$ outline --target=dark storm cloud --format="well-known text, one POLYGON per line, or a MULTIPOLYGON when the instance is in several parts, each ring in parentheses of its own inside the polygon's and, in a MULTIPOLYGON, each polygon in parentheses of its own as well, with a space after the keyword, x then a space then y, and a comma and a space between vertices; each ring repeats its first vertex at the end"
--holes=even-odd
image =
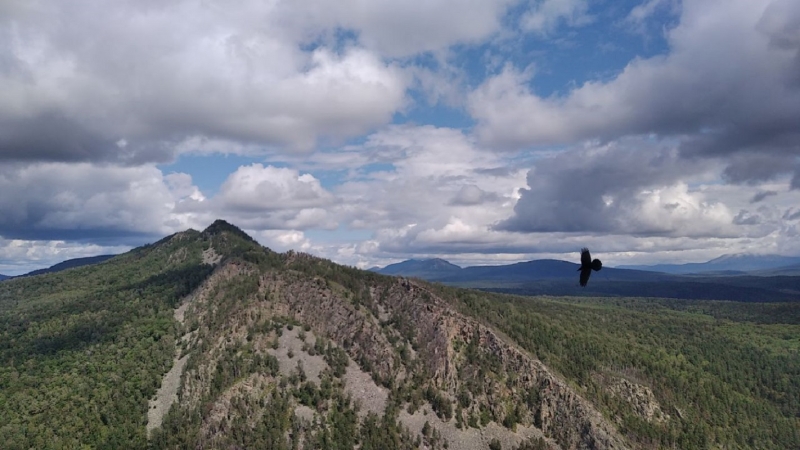
POLYGON ((772 179, 777 175, 790 173, 796 169, 796 165, 793 157, 784 155, 777 155, 766 153, 739 153, 726 159, 727 165, 722 174, 723 177, 726 181, 739 184, 744 183, 754 184, 772 179))
POLYGON ((800 219, 800 210, 796 210, 793 208, 789 208, 784 214, 782 218, 785 220, 793 220, 800 219))
POLYGON ((737 225, 756 225, 761 223, 761 217, 757 214, 753 214, 746 210, 741 210, 733 219, 733 223, 737 225))
POLYGON ((513 167, 495 167, 493 168, 479 168, 474 170, 475 173, 481 175, 486 175, 498 177, 504 177, 508 176, 517 169, 513 167))
POLYGON ((647 235, 670 235, 678 231, 681 235, 700 236, 724 231, 719 228, 725 220, 724 212, 716 205, 697 202, 679 181, 706 171, 708 165, 689 162, 680 158, 674 149, 654 147, 643 141, 628 141, 624 145, 613 144, 603 147, 571 150, 550 158, 540 160, 527 176, 529 189, 522 189, 512 217, 496 225, 497 230, 521 232, 576 232, 647 235))
POLYGON ((175 229, 167 224, 174 206, 182 198, 177 186, 169 187, 176 175, 165 176, 155 167, 137 167, 97 166, 86 163, 40 163, 36 164, 3 164, 0 168, 0 236, 6 239, 83 241, 101 244, 140 244, 175 229))
POLYGON ((761 201, 770 196, 774 196, 777 195, 777 191, 769 190, 767 191, 762 191, 757 193, 751 198, 750 203, 757 203, 761 201))
POLYGON ((787 76, 788 81, 800 86, 800 10, 796 1, 790 0, 778 0, 773 2, 767 7, 757 25, 757 29, 769 37, 771 46, 777 49, 795 51, 795 57, 787 76))
MULTIPOLYGON (((160 151, 148 152, 144 149, 133 152, 133 146, 118 139, 110 139, 57 111, 47 111, 33 117, 0 119, 0 160, 27 162, 42 161, 65 162, 98 161, 114 161, 126 163, 138 163, 137 159, 153 160, 161 163, 172 158, 170 154, 160 151)), ((158 148, 156 143, 152 149, 158 148)))
POLYGON ((448 204, 460 206, 472 206, 481 204, 488 201, 498 201, 499 197, 494 193, 487 192, 474 185, 463 185, 460 189, 448 204))

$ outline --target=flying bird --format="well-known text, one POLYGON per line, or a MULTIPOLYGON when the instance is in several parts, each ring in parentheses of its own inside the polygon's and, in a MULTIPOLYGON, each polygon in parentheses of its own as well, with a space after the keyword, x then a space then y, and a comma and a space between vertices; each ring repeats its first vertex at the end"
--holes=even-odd
POLYGON ((588 248, 583 248, 581 251, 581 265, 579 269, 580 273, 580 286, 585 287, 587 284, 591 274, 592 270, 598 271, 602 269, 602 262, 598 259, 591 260, 591 256, 588 248))

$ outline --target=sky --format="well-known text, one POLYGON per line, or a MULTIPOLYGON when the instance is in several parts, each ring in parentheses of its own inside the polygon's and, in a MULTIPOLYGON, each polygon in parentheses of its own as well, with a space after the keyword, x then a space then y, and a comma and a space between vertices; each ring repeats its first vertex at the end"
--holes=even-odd
POLYGON ((729 253, 800 254, 800 3, 795 0, 368 0, 118 1, 1 0, 0 5, 0 273, 14 275, 76 257, 122 252, 187 228, 202 230, 219 217, 237 225, 273 251, 298 250, 364 269, 414 258, 441 257, 461 266, 510 263, 541 258, 576 259, 585 245, 607 265, 700 262, 729 253))

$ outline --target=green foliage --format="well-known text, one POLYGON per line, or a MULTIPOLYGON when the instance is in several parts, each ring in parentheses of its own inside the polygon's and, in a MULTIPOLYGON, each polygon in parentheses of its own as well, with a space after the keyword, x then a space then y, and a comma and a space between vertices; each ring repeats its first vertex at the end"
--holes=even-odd
MULTIPOLYGON (((0 283, 0 442, 8 449, 89 448, 292 448, 302 433, 306 448, 414 449, 414 439, 396 423, 400 403, 407 401, 411 412, 426 399, 440 418, 450 420, 454 414, 451 396, 432 387, 423 365, 417 366, 406 343, 416 346, 414 323, 397 312, 382 326, 395 328, 390 341, 410 370, 410 380, 393 390, 383 417, 370 413, 359 425, 354 405, 343 393, 341 379, 349 360, 344 350, 318 337, 313 352, 322 355, 332 370, 323 372, 319 386, 307 380, 299 369, 290 382, 278 377, 278 361, 260 348, 281 333, 285 325, 301 326, 291 319, 253 317, 241 339, 224 336, 232 318, 245 317, 255 301, 268 303, 282 293, 263 289, 261 274, 280 268, 285 276, 306 279, 377 315, 371 292, 378 292, 388 278, 297 253, 280 255, 263 248, 237 228, 221 221, 200 234, 190 230, 98 265, 0 283), (189 408, 172 408, 148 445, 144 428, 148 403, 173 359, 178 328, 173 318, 173 307, 208 276, 212 267, 201 265, 203 250, 210 248, 245 267, 242 274, 217 285, 210 295, 209 315, 190 319, 186 326, 198 334, 186 369, 206 388, 189 408), (257 372, 271 383, 262 396, 226 395, 236 383, 257 372), (218 426, 226 432, 208 437, 200 431, 222 398, 231 405, 218 426), (299 404, 313 407, 317 415, 312 424, 298 422, 292 410, 299 404)), ((505 296, 433 286, 441 296, 454 302, 461 310, 498 329, 561 374, 641 448, 800 448, 800 314, 795 305, 616 298, 534 298, 505 296), (620 377, 651 387, 669 419, 662 424, 649 422, 636 414, 632 406, 609 392, 609 382, 620 377)), ((503 370, 499 357, 477 348, 477 339, 454 342, 454 347, 476 371, 455 395, 457 425, 479 427, 496 420, 511 428, 528 416, 541 427, 540 391, 518 391, 520 403, 507 403, 497 418, 480 400, 495 380, 514 390, 514 377, 484 381, 503 370)), ((431 448, 447 447, 434 428, 429 428, 423 443, 431 448)), ((543 439, 520 444, 519 450, 547 448, 543 439)), ((362 356, 359 364, 369 371, 371 362, 362 356)))
POLYGON ((212 378, 211 389, 209 396, 213 398, 240 379, 253 373, 263 373, 272 376, 277 375, 279 366, 276 358, 271 355, 263 355, 252 351, 249 346, 243 348, 231 346, 227 348, 225 352, 218 361, 212 378))
POLYGON ((447 396, 430 385, 425 392, 425 398, 431 405, 436 415, 444 420, 448 420, 452 418, 453 412, 451 400, 447 396))
POLYGON ((196 241, 197 231, 162 240, 161 246, 148 246, 110 260, 102 265, 81 267, 56 273, 6 281, 0 285, 0 441, 6 449, 51 448, 143 448, 146 444, 144 424, 149 399, 154 395, 164 373, 170 367, 175 349, 175 329, 173 311, 179 300, 207 277, 211 268, 200 264, 201 245, 196 241))
MULTIPOLYGON (((757 442, 765 448, 800 448, 800 329, 793 314, 784 314, 787 305, 776 304, 762 305, 725 302, 690 302, 671 300, 515 297, 438 287, 444 296, 454 299, 464 311, 496 327, 568 379, 607 415, 621 419, 621 430, 639 444, 683 448, 703 448, 711 446, 750 447, 757 442), (665 424, 651 423, 636 415, 631 405, 610 394, 605 379, 628 378, 651 387, 664 410, 671 418, 665 424)), ((526 402, 537 421, 538 392, 530 391, 526 402)), ((477 351, 471 356, 468 344, 465 356, 485 365, 477 351)), ((489 418, 484 409, 479 420, 484 424, 489 418)), ((509 423, 517 420, 513 410, 509 423)))
POLYGON ((387 404, 386 410, 382 418, 371 412, 363 420, 359 431, 361 446, 361 450, 408 450, 420 447, 414 444, 411 437, 408 432, 399 426, 397 422, 397 412, 391 404, 387 404))
POLYGON ((282 263, 281 255, 259 245, 255 240, 240 229, 222 220, 217 220, 203 232, 203 238, 209 241, 218 254, 224 255, 229 258, 240 258, 245 261, 252 263, 261 268, 270 268, 279 267, 282 263))
POLYGON ((528 440, 521 443, 515 450, 547 450, 550 448, 542 437, 536 439, 532 438, 528 440))
POLYGON ((330 366, 334 376, 338 378, 345 374, 349 359, 347 353, 342 349, 340 347, 334 346, 329 343, 328 344, 323 355, 326 362, 330 366))

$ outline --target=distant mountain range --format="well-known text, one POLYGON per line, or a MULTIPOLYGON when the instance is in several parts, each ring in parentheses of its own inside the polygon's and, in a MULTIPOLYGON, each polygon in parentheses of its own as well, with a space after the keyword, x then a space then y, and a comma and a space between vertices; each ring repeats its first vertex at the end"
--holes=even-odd
POLYGON ((429 279, 433 277, 438 278, 455 275, 462 271, 461 267, 439 258, 421 260, 413 259, 394 264, 389 265, 383 268, 377 267, 369 270, 386 275, 397 275, 429 279))
POLYGON ((600 272, 593 272, 587 288, 578 287, 578 264, 559 260, 536 260, 507 265, 460 267, 442 259, 410 260, 372 270, 381 274, 414 277, 450 285, 525 295, 615 296, 653 297, 747 301, 800 301, 800 275, 800 265, 775 265, 781 262, 791 264, 796 258, 780 257, 755 257, 749 254, 742 257, 721 257, 703 264, 646 266, 649 270, 604 267, 600 272), (656 267, 686 267, 698 267, 704 271, 673 273, 655 270, 656 267), (752 272, 741 270, 749 267, 758 268, 752 272))
MULTIPOLYGON (((374 271, 383 274, 416 277, 432 281, 444 281, 461 284, 478 281, 482 283, 487 281, 510 282, 523 282, 539 280, 549 280, 578 279, 577 270, 579 265, 571 262, 550 259, 529 261, 507 265, 489 266, 474 266, 463 268, 439 258, 424 260, 410 260, 390 265, 374 271)), ((603 267, 602 271, 593 273, 593 278, 599 278, 618 281, 657 280, 670 279, 669 275, 655 275, 651 272, 603 267)))
POLYGON ((800 257, 793 257, 774 255, 763 255, 740 254, 736 255, 724 255, 712 260, 702 263, 673 264, 643 265, 622 265, 617 268, 626 269, 645 270, 676 274, 692 274, 714 272, 749 272, 764 271, 800 266, 800 257))
POLYGON ((101 263, 117 255, 97 255, 99 256, 86 257, 70 259, 56 264, 47 268, 35 270, 15 277, 13 276, 0 275, 0 281, 7 279, 22 277, 26 277, 62 271, 68 269, 89 265, 101 263))

